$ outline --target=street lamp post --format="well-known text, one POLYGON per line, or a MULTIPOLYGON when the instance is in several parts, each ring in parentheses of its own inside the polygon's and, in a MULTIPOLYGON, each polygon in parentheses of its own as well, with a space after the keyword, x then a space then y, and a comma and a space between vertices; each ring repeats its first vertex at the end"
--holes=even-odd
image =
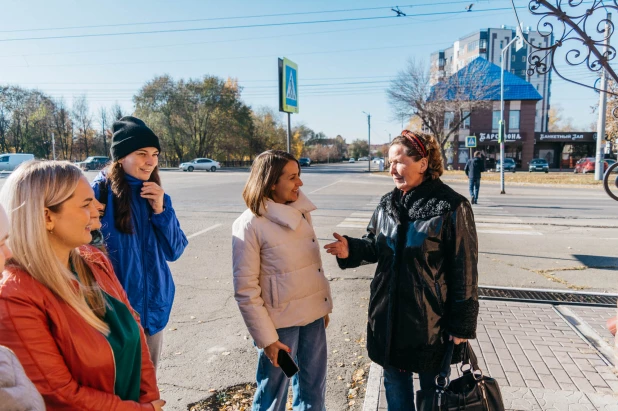
POLYGON ((504 164, 505 156, 504 158, 505 146, 505 137, 504 108, 504 69, 505 53, 510 47, 518 38, 516 35, 501 51, 501 68, 500 91, 500 118, 499 127, 500 149, 500 184, 501 190, 500 194, 505 194, 505 187, 504 164))
MULTIPOLYGON (((596 154, 595 163, 595 180, 603 180, 604 172, 604 154, 602 150, 602 144, 605 137, 605 129, 607 100, 606 87, 607 78, 605 69, 601 69, 600 88, 599 116, 597 124, 596 154)), ((608 55, 608 51, 611 31, 611 13, 607 13, 607 16, 605 24, 605 30, 604 55, 608 55)))
POLYGON ((368 123, 368 159, 369 157, 368 166, 368 171, 371 172, 371 152, 370 135, 371 127, 370 122, 371 116, 370 114, 363 111, 363 113, 367 115, 368 123))

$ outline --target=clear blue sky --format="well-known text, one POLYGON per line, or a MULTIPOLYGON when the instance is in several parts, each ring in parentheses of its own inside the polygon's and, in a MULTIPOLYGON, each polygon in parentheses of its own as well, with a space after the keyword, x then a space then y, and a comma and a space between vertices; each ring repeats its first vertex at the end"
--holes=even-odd
MULTIPOLYGON (((268 106, 277 109, 277 57, 288 57, 299 65, 300 113, 292 116, 293 125, 301 122, 330 136, 340 134, 349 141, 367 136, 367 119, 363 111, 372 114, 372 143, 387 142, 389 132, 394 136, 401 130, 401 122, 393 119, 384 91, 390 79, 413 57, 428 62, 431 51, 448 47, 458 38, 482 28, 517 25, 512 10, 291 25, 92 37, 4 41, 14 39, 238 26, 392 16, 391 3, 365 0, 345 1, 212 1, 182 0, 116 1, 95 2, 70 0, 38 1, 4 0, 2 6, 3 25, 0 30, 0 84, 11 84, 39 89, 55 97, 64 97, 69 105, 73 97, 85 93, 94 112, 117 101, 129 113, 133 108, 131 97, 147 81, 158 75, 168 74, 176 79, 212 75, 237 78, 243 89, 243 100, 253 107, 268 106), (306 13, 285 16, 251 17, 284 13, 306 13), (362 8, 377 8, 372 10, 326 12, 362 8), (169 22, 178 20, 201 20, 190 22, 169 22)), ((597 93, 554 79, 550 104, 562 106, 565 117, 572 117, 576 126, 587 127, 596 119, 590 108, 598 99, 597 93)), ((409 15, 461 11, 470 3, 459 0, 408 0, 398 6, 409 15)), ((472 10, 494 9, 510 7, 510 1, 500 0, 476 1, 472 10)), ((525 8, 518 11, 525 25, 536 27, 536 20, 525 8)), ((586 73, 584 68, 568 68, 567 72, 579 78, 586 73)), ((528 1, 516 0, 517 6, 525 6, 528 1)))

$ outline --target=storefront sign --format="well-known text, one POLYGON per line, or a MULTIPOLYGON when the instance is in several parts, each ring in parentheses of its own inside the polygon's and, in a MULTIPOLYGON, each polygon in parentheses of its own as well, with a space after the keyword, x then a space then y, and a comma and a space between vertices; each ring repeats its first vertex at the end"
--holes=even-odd
MULTIPOLYGON (((498 133, 476 133, 479 138, 479 143, 496 142, 498 141, 498 133)), ((505 142, 519 141, 522 140, 522 136, 518 133, 506 133, 505 136, 505 142)))
POLYGON ((552 142, 591 142, 596 141, 597 133, 591 132, 556 132, 552 133, 535 133, 535 141, 552 142))

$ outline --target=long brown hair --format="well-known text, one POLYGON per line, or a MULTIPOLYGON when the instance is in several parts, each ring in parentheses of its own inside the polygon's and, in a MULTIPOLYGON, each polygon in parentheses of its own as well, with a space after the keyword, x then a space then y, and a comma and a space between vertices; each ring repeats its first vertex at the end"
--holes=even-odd
POLYGON ((75 311, 90 325, 107 336, 109 328, 103 320, 106 310, 105 299, 90 268, 77 248, 70 251, 70 260, 79 280, 79 287, 74 286, 75 277, 69 268, 62 264, 53 250, 45 224, 45 207, 54 212, 61 212, 65 201, 71 198, 83 174, 80 169, 68 162, 52 161, 30 161, 19 166, 11 175, 0 192, 0 202, 9 213, 10 229, 10 244, 13 256, 8 265, 17 266, 51 291, 75 311))
MULTIPOLYGON (((107 180, 113 193, 113 201, 115 226, 118 231, 127 234, 133 234, 133 226, 131 216, 131 190, 126 178, 126 174, 119 161, 115 161, 107 168, 107 180)), ((161 182, 158 170, 158 165, 153 170, 148 181, 153 182, 161 187, 161 182)))
POLYGON ((394 138, 390 145, 391 147, 397 144, 404 146, 406 155, 413 158, 415 162, 425 157, 428 159, 428 166, 425 175, 435 179, 439 178, 444 173, 443 159, 440 151, 440 147, 436 139, 431 135, 419 133, 413 133, 407 130, 404 130, 401 135, 394 138), (413 134, 413 136, 407 137, 403 134, 413 134), (426 153, 422 153, 423 149, 425 149, 426 153), (418 145, 419 141, 422 145, 418 145))
POLYGON ((300 176, 300 166, 297 159, 293 155, 281 150, 268 150, 257 156, 252 165, 250 175, 247 181, 242 194, 244 200, 247 206, 256 216, 260 216, 260 208, 263 204, 266 198, 272 198, 272 186, 276 184, 282 174, 284 167, 291 161, 297 162, 300 176))

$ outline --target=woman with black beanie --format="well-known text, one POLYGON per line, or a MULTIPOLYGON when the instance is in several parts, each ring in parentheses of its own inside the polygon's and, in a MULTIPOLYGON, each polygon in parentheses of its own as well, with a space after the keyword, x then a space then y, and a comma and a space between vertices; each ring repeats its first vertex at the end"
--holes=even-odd
POLYGON ((174 281, 167 263, 177 260, 182 254, 188 242, 174 211, 170 197, 162 190, 158 169, 158 157, 161 149, 158 137, 142 120, 127 115, 114 123, 111 150, 112 164, 99 174, 92 184, 97 199, 106 206, 101 222, 106 246, 117 277, 127 293, 131 305, 139 314, 146 335, 152 361, 157 369, 163 340, 162 331, 168 322, 175 293, 174 281))

